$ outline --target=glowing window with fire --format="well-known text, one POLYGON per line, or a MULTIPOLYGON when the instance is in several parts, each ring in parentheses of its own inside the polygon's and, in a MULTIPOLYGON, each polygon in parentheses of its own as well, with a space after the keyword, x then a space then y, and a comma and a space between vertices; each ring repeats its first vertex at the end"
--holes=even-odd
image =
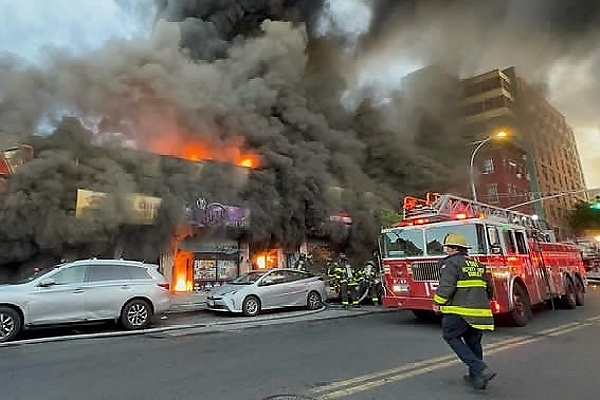
POLYGON ((253 269, 268 269, 277 268, 279 264, 279 252, 276 248, 272 250, 268 250, 255 253, 252 259, 253 269))

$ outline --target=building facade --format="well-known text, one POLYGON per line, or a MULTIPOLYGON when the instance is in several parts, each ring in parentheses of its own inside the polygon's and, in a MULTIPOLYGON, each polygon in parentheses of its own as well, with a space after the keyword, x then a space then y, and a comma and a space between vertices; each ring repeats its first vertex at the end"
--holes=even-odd
MULTIPOLYGON (((474 172, 477 192, 487 196, 481 198, 504 207, 509 207, 528 201, 565 192, 585 189, 585 183, 579 155, 572 128, 567 124, 565 117, 545 99, 540 90, 528 84, 516 74, 515 68, 495 69, 480 75, 463 80, 464 99, 462 105, 466 138, 474 141, 486 139, 501 130, 509 133, 506 139, 491 140, 489 145, 482 147, 476 156, 474 172)), ((568 214, 578 200, 586 198, 582 193, 542 201, 515 209, 522 212, 534 212, 547 222, 559 239, 569 238, 568 214)))

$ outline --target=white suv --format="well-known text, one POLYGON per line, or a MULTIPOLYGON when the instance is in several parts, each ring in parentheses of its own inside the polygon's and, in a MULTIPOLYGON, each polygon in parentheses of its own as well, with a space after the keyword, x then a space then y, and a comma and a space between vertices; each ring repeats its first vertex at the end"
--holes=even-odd
POLYGON ((119 321, 124 328, 129 330, 146 328, 151 324, 153 315, 159 315, 167 311, 170 305, 170 297, 169 285, 157 266, 136 261, 87 259, 63 264, 35 274, 15 284, 0 285, 0 342, 8 341, 15 338, 24 329, 36 326, 77 323, 106 320, 119 321))

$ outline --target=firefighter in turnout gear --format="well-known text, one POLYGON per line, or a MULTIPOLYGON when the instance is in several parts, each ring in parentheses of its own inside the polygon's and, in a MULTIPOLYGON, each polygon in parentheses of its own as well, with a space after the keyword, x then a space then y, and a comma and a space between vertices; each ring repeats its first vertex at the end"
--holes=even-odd
POLYGON ((494 322, 490 302, 493 297, 493 285, 486 273, 486 267, 468 256, 467 250, 470 246, 462 235, 455 233, 449 233, 444 240, 444 250, 447 256, 440 261, 441 272, 439 286, 434 297, 434 310, 439 310, 443 314, 442 325, 443 338, 460 359, 468 368, 468 374, 464 378, 476 389, 484 390, 489 382, 497 374, 489 368, 483 360, 483 351, 481 342, 484 330, 494 330, 494 322))
POLYGON ((349 308, 352 304, 356 307, 358 307, 358 299, 356 293, 356 288, 357 284, 356 275, 353 271, 347 259, 346 255, 342 253, 339 256, 339 262, 337 262, 334 270, 333 275, 340 289, 340 294, 343 307, 349 308))
POLYGON ((370 260, 360 272, 361 283, 368 289, 368 296, 370 296, 371 300, 374 305, 378 304, 379 301, 377 289, 377 270, 374 264, 370 260))

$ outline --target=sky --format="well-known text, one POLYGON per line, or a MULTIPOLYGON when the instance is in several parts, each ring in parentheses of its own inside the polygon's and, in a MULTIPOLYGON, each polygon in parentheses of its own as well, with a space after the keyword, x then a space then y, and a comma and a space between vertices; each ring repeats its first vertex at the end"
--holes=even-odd
MULTIPOLYGON (((74 52, 82 54, 102 46, 106 41, 115 38, 132 38, 149 36, 154 18, 153 0, 0 0, 0 55, 9 53, 35 63, 43 57, 44 48, 51 46, 70 49, 74 52)), ((600 187, 600 173, 598 169, 600 149, 600 127, 574 127, 588 187, 600 187)), ((415 69, 414 65, 403 65, 388 58, 389 66, 373 68, 379 73, 373 74, 367 70, 357 78, 368 85, 386 86, 385 80, 397 81, 399 74, 404 74, 415 69)), ((366 17, 352 26, 331 26, 326 28, 334 31, 352 29, 359 32, 369 25, 370 14, 361 13, 366 17)), ((344 7, 349 1, 353 3, 361 3, 365 0, 331 1, 334 7, 344 7)), ((562 84, 565 80, 557 79, 557 84, 562 84)), ((562 71, 556 71, 556 76, 560 77, 562 71)), ((559 90, 570 90, 567 86, 559 90)))

